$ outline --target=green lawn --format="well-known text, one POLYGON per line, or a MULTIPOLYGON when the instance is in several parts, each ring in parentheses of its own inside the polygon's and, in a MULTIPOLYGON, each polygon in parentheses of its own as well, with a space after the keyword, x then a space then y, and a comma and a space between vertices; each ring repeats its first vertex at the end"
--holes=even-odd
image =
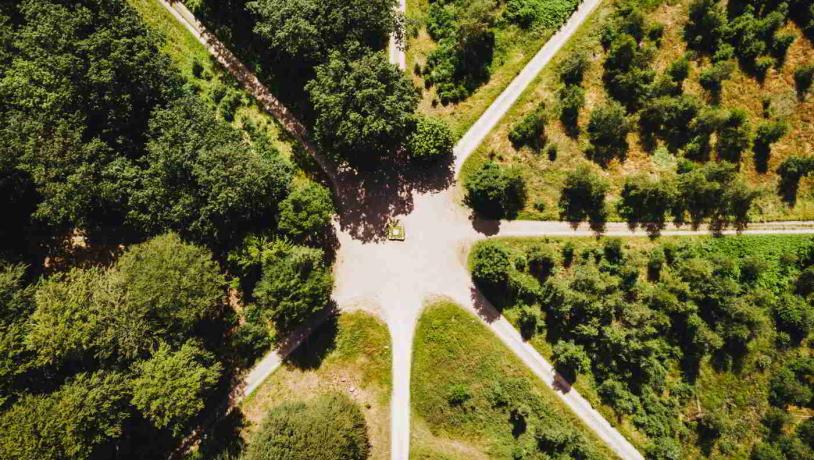
MULTIPOLYGON (((613 160, 607 169, 603 169, 586 159, 584 153, 588 145, 585 129, 591 110, 608 100, 602 79, 605 54, 599 42, 599 33, 604 20, 613 12, 615 1, 603 2, 525 92, 512 109, 487 137, 479 148, 464 165, 461 177, 465 178, 489 158, 505 165, 518 166, 526 182, 528 193, 525 209, 518 215, 520 219, 559 220, 557 203, 567 173, 582 163, 588 163, 610 183, 608 202, 609 220, 620 220, 614 205, 627 176, 639 173, 658 175, 674 172, 677 158, 662 148, 649 152, 643 147, 635 130, 628 137, 630 149, 624 162, 613 160), (580 114, 579 123, 582 129, 578 137, 570 137, 559 120, 558 91, 562 85, 558 77, 558 68, 563 59, 576 50, 588 53, 590 64, 584 79, 585 105, 580 114), (528 147, 515 149, 508 139, 509 130, 525 115, 532 112, 541 103, 545 103, 547 116, 546 133, 549 143, 556 144, 558 149, 556 159, 552 162, 546 154, 528 147)), ((814 97, 809 96, 805 101, 797 101, 794 88, 793 71, 799 63, 812 59, 814 48, 793 22, 780 29, 795 34, 797 38, 790 47, 784 64, 778 71, 772 70, 762 84, 746 74, 737 66, 731 78, 724 83, 720 107, 745 109, 753 130, 763 118, 763 101, 770 101, 777 117, 786 120, 790 130, 772 149, 768 173, 758 173, 755 169, 751 150, 745 150, 741 164, 741 172, 746 181, 761 192, 752 211, 752 220, 806 220, 814 218, 814 178, 805 178, 801 181, 797 204, 790 208, 782 202, 777 192, 778 175, 774 171, 783 159, 791 155, 810 153, 814 147, 814 97)), ((658 5, 647 12, 648 22, 664 24, 664 35, 652 64, 658 74, 686 51, 682 30, 690 0, 679 0, 670 2, 650 2, 658 5)), ((704 99, 704 93, 698 82, 699 66, 691 61, 689 78, 684 85, 684 92, 704 99)))
MULTIPOLYGON (((670 417, 683 420, 687 429, 680 442, 684 449, 682 458, 747 458, 754 443, 764 435, 760 419, 768 408, 768 380, 796 352, 807 353, 806 341, 800 349, 776 349, 773 323, 766 312, 764 331, 751 343, 739 366, 723 367, 715 364, 709 355, 702 360, 692 386, 694 396, 670 417), (722 435, 707 453, 703 447, 691 421, 698 413, 699 407, 710 413, 724 414, 725 423, 722 435)), ((734 237, 662 237, 655 241, 645 238, 623 238, 624 265, 636 267, 639 272, 638 289, 643 297, 653 285, 645 274, 650 251, 656 247, 691 248, 698 257, 709 259, 725 257, 741 263, 744 257, 751 256, 768 264, 755 285, 760 291, 768 293, 782 292, 799 271, 784 258, 811 244, 814 239, 806 235, 750 235, 734 237)), ((514 263, 522 267, 528 250, 534 246, 549 246, 559 255, 567 243, 573 247, 576 260, 601 256, 606 239, 586 238, 503 238, 494 240, 508 250, 514 263)), ((573 386, 641 451, 645 451, 651 440, 633 424, 633 417, 619 413, 602 402, 597 391, 598 383, 592 371, 578 374, 573 386)), ((552 329, 547 321, 546 330, 530 338, 531 345, 548 359, 552 359, 552 346, 561 333, 552 329)), ((519 328, 520 309, 515 300, 502 301, 495 299, 496 303, 503 304, 502 312, 507 319, 519 328)), ((557 279, 570 279, 576 263, 570 267, 563 267, 562 256, 553 276, 557 279)), ((674 382, 687 381, 678 363, 671 363, 668 380, 674 382)), ((797 422, 811 415, 810 411, 799 409, 794 418, 797 422)), ((544 319, 547 306, 543 304, 544 319)))
POLYGON ((533 453, 536 443, 553 436, 563 436, 570 448, 580 442, 586 450, 605 458, 615 457, 559 400, 548 387, 534 376, 477 318, 451 302, 441 302, 428 307, 419 320, 413 349, 412 400, 412 459, 433 459, 512 458, 512 454, 533 453))
POLYGON ((386 325, 372 316, 362 313, 350 313, 339 316, 337 321, 327 323, 314 332, 311 338, 298 349, 281 368, 276 371, 249 397, 239 405, 248 423, 241 434, 250 443, 252 435, 269 409, 285 402, 301 400, 309 400, 322 393, 333 391, 345 393, 360 405, 365 416, 372 446, 372 459, 387 459, 390 455, 389 403, 391 391, 391 361, 390 338, 386 325))

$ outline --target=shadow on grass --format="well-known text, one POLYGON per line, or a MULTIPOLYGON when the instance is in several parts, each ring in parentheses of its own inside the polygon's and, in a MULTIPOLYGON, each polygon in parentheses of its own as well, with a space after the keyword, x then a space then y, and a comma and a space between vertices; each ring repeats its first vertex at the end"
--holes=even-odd
POLYGON ((334 314, 329 317, 306 338, 287 358, 286 362, 302 370, 310 370, 319 368, 326 356, 336 348, 336 339, 338 332, 338 316, 334 314))

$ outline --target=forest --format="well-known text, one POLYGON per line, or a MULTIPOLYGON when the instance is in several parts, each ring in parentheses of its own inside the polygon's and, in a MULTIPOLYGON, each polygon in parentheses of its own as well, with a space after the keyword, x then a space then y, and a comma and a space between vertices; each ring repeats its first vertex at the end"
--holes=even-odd
POLYGON ((814 315, 811 305, 814 244, 810 237, 773 235, 732 238, 696 237, 664 237, 657 241, 643 239, 497 239, 478 244, 469 256, 473 280, 539 351, 552 359, 554 367, 650 458, 664 459, 719 457, 764 459, 775 458, 802 459, 812 456, 811 420, 814 368, 809 351, 814 315))

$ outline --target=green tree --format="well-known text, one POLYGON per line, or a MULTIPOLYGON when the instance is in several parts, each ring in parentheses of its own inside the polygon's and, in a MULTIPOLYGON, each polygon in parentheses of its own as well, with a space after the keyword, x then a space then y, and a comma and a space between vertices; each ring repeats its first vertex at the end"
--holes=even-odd
POLYGON ((416 159, 429 159, 445 157, 449 157, 452 153, 455 142, 451 131, 449 127, 443 120, 436 118, 423 116, 419 116, 416 122, 416 126, 414 131, 407 140, 407 149, 412 157, 416 159))
POLYGON ((390 34, 399 28, 399 21, 395 14, 397 4, 395 0, 353 0, 349 1, 335 0, 255 0, 246 3, 246 8, 255 16, 254 32, 264 39, 271 48, 288 56, 290 61, 295 63, 302 62, 313 64, 326 60, 332 50, 341 49, 353 43, 358 43, 373 49, 380 49, 385 45, 390 34))
POLYGON ((627 137, 630 128, 626 118, 624 109, 619 103, 611 102, 594 110, 591 114, 587 129, 588 137, 591 144, 587 152, 590 159, 605 167, 614 157, 624 161, 628 148, 627 137))
POLYGON ((337 157, 354 165, 366 164, 392 153, 406 141, 411 121, 418 102, 418 94, 411 82, 401 71, 387 61, 387 57, 381 52, 368 53, 358 58, 352 58, 333 51, 327 62, 317 67, 315 78, 306 85, 316 116, 314 134, 322 146, 337 157))
POLYGON ((695 0, 690 4, 689 11, 689 17, 687 22, 684 27, 684 38, 690 48, 705 52, 710 54, 714 52, 725 32, 727 23, 726 15, 720 4, 714 0, 695 0))
POLYGON ((575 85, 567 85, 561 89, 559 93, 560 105, 560 120, 566 128, 566 132, 572 136, 579 132, 579 124, 578 120, 580 111, 584 105, 585 99, 585 92, 582 87, 575 85))
POLYGON ((740 160, 742 152, 750 147, 751 139, 751 129, 747 117, 746 112, 740 109, 736 109, 729 112, 718 132, 718 141, 716 146, 719 158, 729 162, 737 164, 740 160))
POLYGON ((92 374, 79 374, 53 393, 46 395, 26 395, 8 410, 0 414, 0 457, 11 460, 38 459, 46 460, 95 458, 106 446, 110 446, 122 434, 124 423, 129 417, 126 405, 127 399, 127 384, 122 375, 108 372, 99 372, 92 374))
POLYGON ((283 404, 275 407, 268 412, 257 434, 250 441, 244 457, 248 460, 263 460, 273 458, 296 460, 363 460, 368 458, 370 448, 364 416, 358 405, 343 394, 335 393, 328 393, 308 403, 298 402, 283 404))
POLYGON ((465 201, 476 213, 489 218, 512 218, 523 208, 526 197, 525 182, 517 169, 503 167, 492 161, 485 163, 465 180, 466 197, 465 201))
POLYGON ((581 85, 584 74, 590 66, 590 63, 586 54, 581 52, 573 52, 568 54, 561 64, 559 73, 561 81, 566 85, 581 85))
POLYGON ((814 172, 814 157, 807 157, 792 155, 783 160, 777 170, 780 180, 778 186, 778 190, 784 201, 793 206, 796 202, 800 179, 814 172))
POLYGON ((591 362, 583 347, 570 341, 559 340, 554 346, 553 349, 554 364, 569 380, 573 382, 578 374, 588 371, 590 368, 591 362))
POLYGON ((728 79, 729 79, 734 69, 733 63, 729 61, 719 61, 699 73, 699 84, 712 95, 714 99, 718 99, 723 88, 723 82, 728 79))
POLYGON ((34 366, 34 356, 26 344, 26 337, 29 327, 28 320, 33 310, 33 289, 26 285, 26 267, 22 265, 13 265, 0 260, 0 407, 3 407, 13 392, 18 389, 19 379, 34 366))
POLYGON ((471 271, 473 280, 482 288, 487 291, 500 291, 505 290, 508 286, 510 276, 512 269, 508 251, 502 246, 493 242, 486 242, 475 247, 471 256, 471 271))
POLYGON ((157 41, 127 2, 95 0, 68 2, 49 0, 28 0, 16 3, 19 15, 13 22, 20 24, 13 35, 14 59, 0 73, 0 99, 4 101, 0 114, 0 156, 17 159, 19 169, 29 176, 40 197, 35 214, 35 219, 60 229, 74 227, 92 230, 108 225, 120 225, 124 217, 129 193, 132 159, 142 154, 148 117, 153 110, 180 94, 180 79, 171 69, 168 58, 157 50, 157 41))
POLYGON ((253 295, 257 304, 268 318, 281 330, 288 331, 300 325, 314 314, 325 309, 329 306, 333 280, 330 270, 325 264, 323 250, 293 245, 278 241, 265 246, 262 253, 262 275, 254 289, 253 295))
POLYGON ((327 188, 313 182, 308 182, 303 185, 295 186, 291 193, 280 204, 278 228, 283 234, 296 241, 322 241, 330 230, 331 220, 335 212, 330 192, 327 188))
POLYGON ((563 219, 575 224, 587 220, 594 231, 603 231, 606 219, 605 198, 608 186, 606 181, 599 177, 590 167, 583 165, 572 171, 568 175, 562 190, 559 202, 560 214, 563 219))
POLYGON ((526 115, 513 125, 508 135, 508 138, 516 150, 523 146, 529 146, 537 150, 545 144, 545 125, 546 121, 544 104, 539 104, 534 111, 526 115))
POLYGON ((618 213, 634 228, 638 225, 642 225, 650 235, 657 236, 664 227, 667 214, 674 205, 676 194, 675 185, 668 179, 656 179, 645 176, 631 176, 626 181, 621 194, 621 199, 617 205, 618 213))
POLYGON ((159 233, 171 230, 200 242, 215 244, 229 242, 250 228, 273 216, 280 201, 286 196, 291 178, 290 168, 277 153, 262 143, 252 146, 243 140, 239 131, 222 121, 217 120, 213 112, 198 98, 188 97, 174 102, 168 107, 155 113, 150 123, 150 140, 147 147, 148 153, 141 160, 143 170, 139 178, 139 186, 132 196, 130 218, 135 224, 149 232, 159 233))
POLYGON ((794 78, 796 89, 798 96, 801 99, 805 98, 814 80, 814 63, 809 64, 802 64, 795 69, 794 78))
POLYGON ((771 151, 771 145, 779 140, 784 136, 788 129, 786 124, 781 121, 766 121, 758 125, 755 135, 753 147, 754 156, 756 168, 759 172, 764 172, 768 171, 768 163, 771 151))
POLYGON ((173 351, 166 343, 162 343, 149 359, 134 364, 136 376, 132 383, 133 394, 132 403, 153 425, 160 429, 168 429, 176 436, 180 435, 188 422, 203 409, 205 398, 218 381, 221 375, 222 367, 211 354, 201 349, 199 345, 192 342, 186 342, 177 351, 173 351))

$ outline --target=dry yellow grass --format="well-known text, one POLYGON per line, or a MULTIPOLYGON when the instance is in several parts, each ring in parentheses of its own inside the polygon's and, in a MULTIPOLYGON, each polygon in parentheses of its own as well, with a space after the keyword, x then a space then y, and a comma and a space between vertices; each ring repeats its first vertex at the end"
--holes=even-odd
MULTIPOLYGON (((464 166, 464 176, 488 159, 519 167, 528 185, 529 198, 520 218, 541 219, 557 219, 559 193, 566 174, 579 164, 589 162, 583 154, 588 143, 583 131, 576 139, 568 137, 557 117, 557 92, 561 86, 556 71, 561 60, 576 48, 587 51, 592 61, 583 83, 586 90, 586 104, 580 115, 580 126, 587 126, 589 112, 606 100, 602 79, 604 53, 598 39, 598 33, 603 19, 612 12, 614 2, 607 2, 600 7, 558 54, 464 166), (506 136, 517 120, 534 109, 541 100, 548 106, 549 120, 546 131, 549 141, 559 146, 556 161, 550 161, 545 155, 527 148, 514 149, 506 136)), ((798 63, 814 60, 814 48, 793 23, 784 27, 798 37, 789 49, 786 61, 779 70, 772 69, 762 84, 739 69, 724 84, 720 106, 727 108, 743 108, 753 129, 763 120, 763 99, 769 97, 774 115, 786 121, 790 131, 773 146, 768 173, 762 174, 755 171, 751 151, 744 152, 741 170, 745 178, 763 192, 753 208, 753 221, 814 219, 814 179, 802 180, 796 206, 789 209, 776 193, 778 177, 774 170, 789 155, 814 153, 814 95, 803 101, 797 101, 792 74, 798 63)), ((613 205, 627 176, 639 173, 659 174, 675 167, 675 158, 671 155, 649 153, 640 145, 638 133, 632 132, 628 138, 630 149, 625 162, 614 161, 604 170, 594 165, 597 172, 608 179, 611 185, 608 201, 612 219, 618 219, 613 205)), ((649 21, 662 23, 665 27, 662 42, 654 61, 654 69, 659 73, 687 50, 681 34, 690 0, 679 0, 658 6, 647 14, 649 21)), ((690 78, 684 84, 685 92, 703 99, 705 95, 698 83, 699 68, 709 64, 703 58, 700 62, 691 62, 690 78)))

